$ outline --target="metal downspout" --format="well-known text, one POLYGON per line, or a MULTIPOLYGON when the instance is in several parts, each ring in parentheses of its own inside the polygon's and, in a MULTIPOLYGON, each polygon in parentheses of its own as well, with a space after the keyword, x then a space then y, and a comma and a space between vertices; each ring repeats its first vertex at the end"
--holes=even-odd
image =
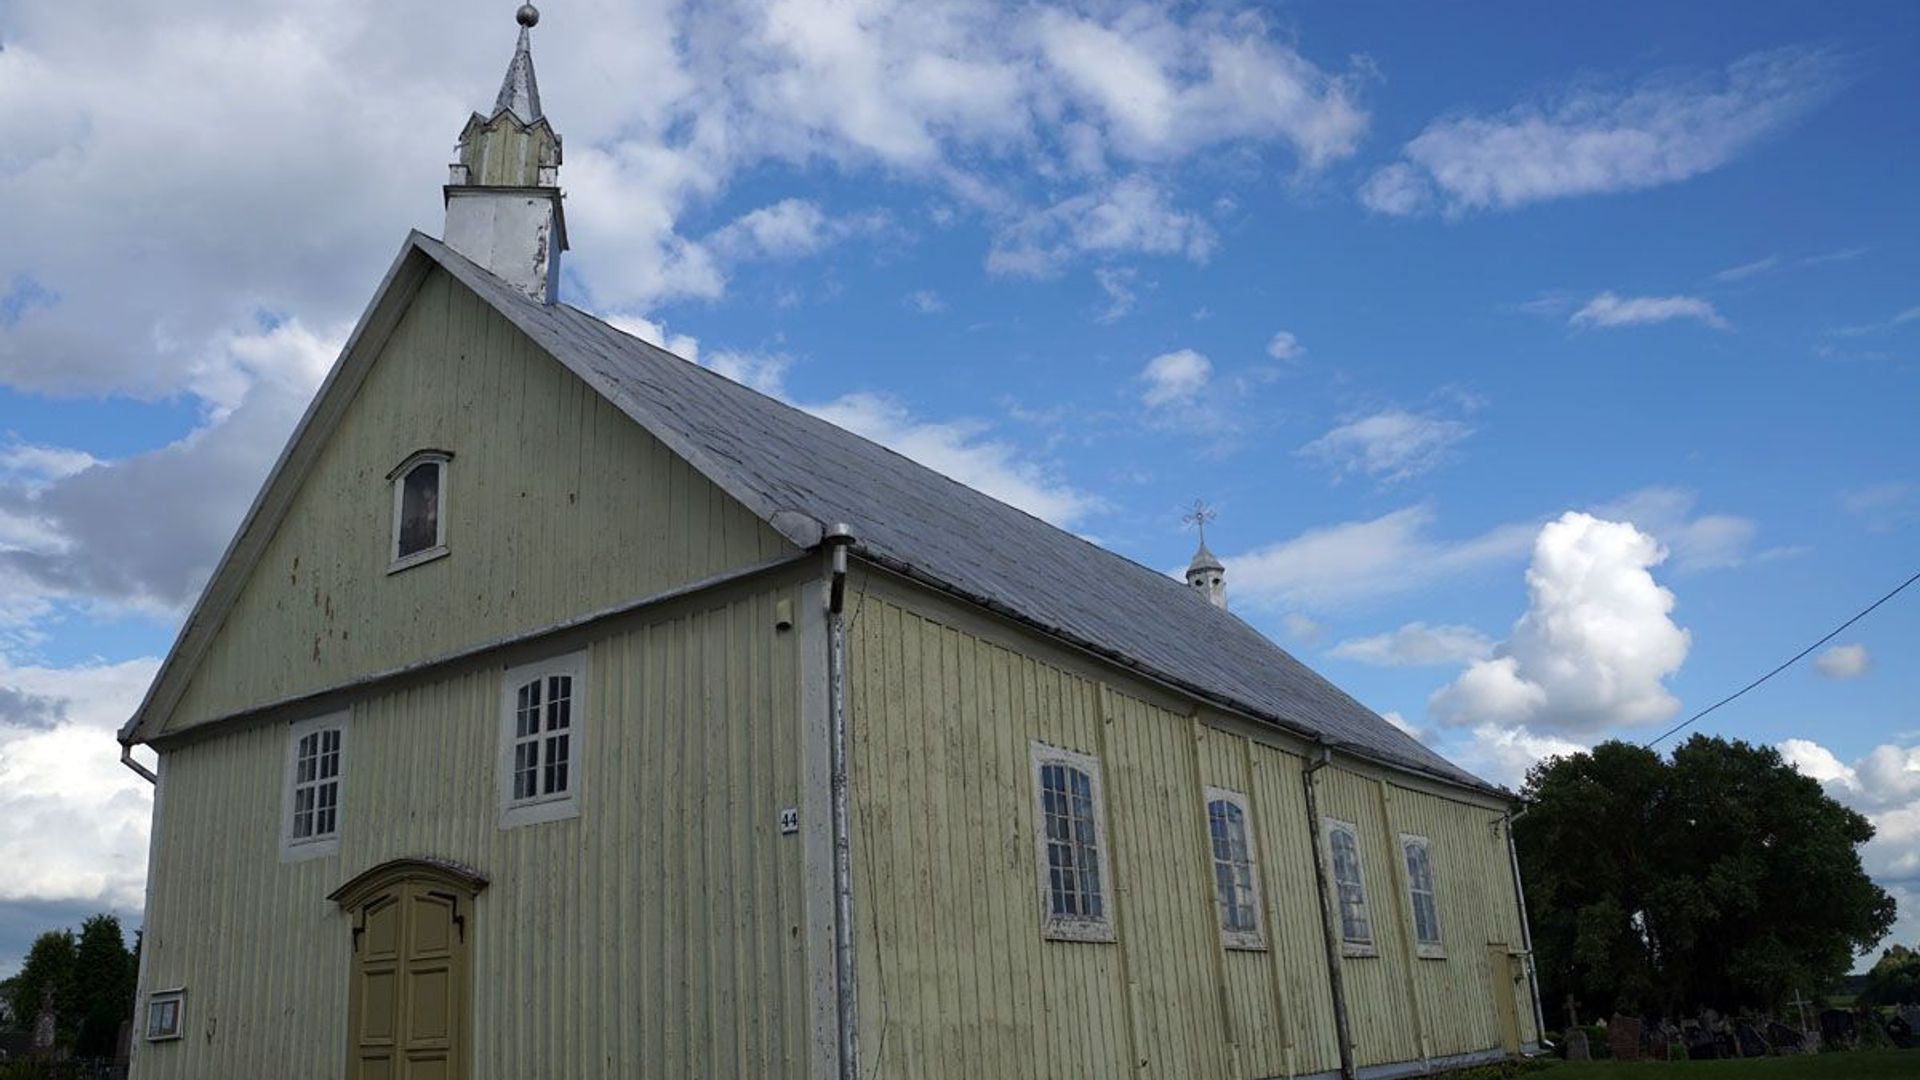
POLYGON ((846 649, 844 605, 848 549, 855 540, 848 525, 839 522, 828 529, 823 539, 832 559, 828 612, 828 655, 831 800, 835 902, 834 937, 839 1074, 842 1080, 857 1080, 859 1069, 853 940, 853 894, 850 833, 849 760, 845 705, 846 649))
POLYGON ((157 785, 158 777, 156 773, 140 763, 132 757, 132 744, 123 742, 119 761, 129 769, 135 772, 151 785, 157 785))
POLYGON ((1312 837, 1313 864, 1323 917, 1322 922, 1340 1061, 1340 1074, 1343 1080, 1355 1080, 1356 1073, 1344 982, 1340 942, 1334 923, 1336 913, 1332 905, 1324 840, 1324 827, 1318 804, 1315 773, 1331 763, 1331 748, 1320 744, 1317 757, 1303 772, 1303 784, 1312 837))
POLYGON ((1523 806, 1518 812, 1510 811, 1505 815, 1506 823, 1505 830, 1525 956, 1525 963, 1536 1026, 1536 1044, 1544 1047, 1549 1045, 1540 996, 1533 944, 1531 937, 1530 922, 1512 825, 1530 809, 1523 806))

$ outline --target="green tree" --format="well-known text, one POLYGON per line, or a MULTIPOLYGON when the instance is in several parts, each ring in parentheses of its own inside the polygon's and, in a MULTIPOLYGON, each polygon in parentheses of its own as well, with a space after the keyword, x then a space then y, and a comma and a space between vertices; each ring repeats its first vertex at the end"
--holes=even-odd
POLYGON ((29 1031, 33 1029, 44 1002, 51 1001, 58 1023, 57 1034, 62 1042, 69 1042, 76 1028, 79 1003, 74 975, 75 937, 69 930, 43 932, 33 943, 19 973, 13 981, 11 1002, 19 1025, 29 1031))
POLYGON ((1874 835, 1866 818, 1830 799, 1816 782, 1791 769, 1772 748, 1696 735, 1667 758, 1620 741, 1537 765, 1529 774, 1524 793, 1533 806, 1516 824, 1515 837, 1532 914, 1543 997, 1554 1004, 1571 992, 1589 1014, 1612 1009, 1670 1014, 1704 1007, 1778 1006, 1797 989, 1824 988, 1848 969, 1854 955, 1881 940, 1893 922, 1894 902, 1863 873, 1857 849, 1874 835))
POLYGON ((1920 1004, 1920 952, 1900 945, 1895 945, 1886 950, 1866 976, 1865 986, 1859 998, 1860 1003, 1870 1005, 1920 1004))
POLYGON ((120 1025, 133 1014, 136 976, 134 954, 128 950, 118 917, 101 913, 86 920, 80 930, 74 956, 74 974, 78 1012, 74 1051, 80 1057, 108 1057, 113 1055, 120 1025))

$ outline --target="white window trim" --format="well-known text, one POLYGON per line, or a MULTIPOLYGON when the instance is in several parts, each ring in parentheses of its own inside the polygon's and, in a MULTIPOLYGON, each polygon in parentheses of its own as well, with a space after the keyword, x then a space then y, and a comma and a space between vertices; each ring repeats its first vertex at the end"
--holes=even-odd
POLYGON ((1203 809, 1207 817, 1208 833, 1208 865, 1215 877, 1215 907, 1224 947, 1231 950, 1265 951, 1264 930, 1265 916, 1261 887, 1259 857, 1253 818, 1247 796, 1241 792, 1225 788, 1205 787, 1203 809), (1252 930, 1229 930, 1226 924, 1224 905, 1218 893, 1218 862, 1212 849, 1211 806, 1216 801, 1225 801, 1235 806, 1241 813, 1249 861, 1251 898, 1255 924, 1252 930))
POLYGON ((585 733, 588 709, 588 653, 584 650, 508 669, 502 679, 499 742, 496 765, 500 828, 505 829, 578 817, 586 750, 585 733), (553 675, 568 675, 572 680, 569 732, 568 786, 565 792, 517 800, 513 796, 515 725, 518 687, 535 678, 544 679, 553 675))
POLYGON ((1371 903, 1371 893, 1365 877, 1364 860, 1358 824, 1330 817, 1323 817, 1322 837, 1329 873, 1328 886, 1331 890, 1331 913, 1336 922, 1335 930, 1341 936, 1341 956, 1346 957, 1375 957, 1379 956, 1377 944, 1378 935, 1371 903), (1365 942, 1347 939, 1341 912, 1338 874, 1334 857, 1332 838, 1336 831, 1347 832, 1354 841, 1362 907, 1367 919, 1369 938, 1365 942))
POLYGON ((1035 848, 1042 936, 1050 940, 1082 942, 1113 942, 1117 940, 1114 918, 1115 897, 1111 877, 1113 853, 1109 843, 1100 763, 1096 757, 1032 740, 1030 746, 1030 774, 1035 848), (1082 771, 1088 776, 1093 805, 1095 844, 1099 853, 1098 876, 1102 914, 1100 918, 1056 916, 1052 909, 1042 770, 1046 765, 1062 765, 1082 771))
POLYGON ((392 495, 392 514, 390 546, 390 563, 386 572, 390 574, 446 556, 449 552, 447 541, 450 500, 449 484, 451 452, 437 450, 421 450, 410 455, 388 474, 392 495), (439 470, 437 489, 436 537, 434 546, 402 557, 399 552, 400 547, 404 490, 404 480, 418 465, 434 463, 439 470))
POLYGON ((1416 955, 1423 959, 1444 960, 1447 956, 1444 941, 1445 929, 1440 907, 1438 878, 1431 842, 1426 836, 1401 832, 1399 836, 1400 856, 1404 867, 1409 846, 1418 846, 1425 852, 1429 875, 1431 879, 1435 927, 1439 939, 1433 942, 1424 942, 1419 938, 1413 876, 1410 868, 1405 870, 1408 896, 1408 932, 1416 947, 1416 955))
POLYGON ((186 992, 184 986, 170 989, 150 992, 148 996, 144 1030, 144 1041, 151 1043, 181 1040, 184 1034, 184 1001, 186 992), (176 1005, 174 1016, 175 1024, 171 1031, 156 1034, 153 1025, 155 1007, 170 1001, 176 1005))
POLYGON ((289 863, 334 855, 338 852, 342 825, 346 816, 347 777, 350 768, 349 749, 349 712, 342 711, 314 717, 289 725, 283 769, 280 861, 289 863), (335 827, 331 833, 304 838, 294 838, 295 782, 299 743, 305 736, 328 729, 336 729, 340 732, 339 770, 336 778, 337 792, 335 827))

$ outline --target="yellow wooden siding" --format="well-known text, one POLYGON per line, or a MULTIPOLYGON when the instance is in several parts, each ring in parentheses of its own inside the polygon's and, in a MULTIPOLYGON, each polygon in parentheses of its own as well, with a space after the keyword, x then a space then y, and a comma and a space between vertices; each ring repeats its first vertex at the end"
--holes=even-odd
MULTIPOLYGON (((970 620, 943 616, 943 604, 857 595, 849 625, 856 937, 862 1075, 897 1077, 1268 1077, 1336 1070, 1339 1059, 1311 846, 1319 835, 1305 810, 1303 758, 1223 717, 1174 711, 1160 694, 1041 660, 1011 635, 974 633, 970 620), (1034 739, 1100 758, 1118 944, 1049 941, 1042 937, 1029 748, 1034 739), (1206 786, 1229 788, 1247 795, 1261 880, 1264 951, 1226 950, 1220 935, 1205 820, 1206 786)), ((1362 1067, 1493 1048, 1500 1044, 1485 966, 1485 936, 1512 907, 1509 874, 1468 843, 1498 811, 1403 790, 1336 766, 1317 774, 1323 812, 1358 824, 1379 956, 1344 961, 1357 1060, 1362 1067), (1464 943, 1444 961, 1423 961, 1412 975, 1395 859, 1398 831, 1422 831, 1434 841, 1448 932, 1464 943)))
MULTIPOLYGON (((1504 825, 1497 810, 1471 806, 1391 785, 1387 787, 1395 830, 1428 838, 1446 959, 1421 961, 1416 965, 1416 983, 1437 1056, 1459 1054, 1498 1044, 1503 1036, 1499 1018, 1487 995, 1494 991, 1488 966, 1487 943, 1502 943, 1517 951, 1523 948, 1504 825)), ((1515 992, 1523 1042, 1537 1041, 1530 992, 1524 983, 1515 992)))
POLYGON ((315 463, 246 587, 214 637, 166 728, 171 731, 489 641, 774 557, 791 545, 544 352, 443 271, 435 268, 397 326, 315 463), (390 575, 392 496, 387 474, 411 453, 425 447, 452 451, 445 497, 449 556, 390 575))
POLYGON ((287 725, 260 724, 163 752, 163 795, 144 948, 143 991, 185 985, 187 1039, 135 1048, 138 1080, 199 1080, 206 1077, 338 1078, 346 1067, 349 922, 325 896, 357 873, 394 858, 426 855, 461 861, 491 879, 473 906, 473 1077, 509 1080, 633 1076, 794 1078, 808 1069, 800 836, 778 834, 779 811, 802 801, 796 633, 775 631, 776 599, 798 594, 787 589, 698 608, 664 622, 626 624, 592 643, 579 753, 580 818, 499 830, 495 762, 501 725, 501 661, 371 694, 353 707, 348 733, 339 855, 284 865, 277 856, 287 725))

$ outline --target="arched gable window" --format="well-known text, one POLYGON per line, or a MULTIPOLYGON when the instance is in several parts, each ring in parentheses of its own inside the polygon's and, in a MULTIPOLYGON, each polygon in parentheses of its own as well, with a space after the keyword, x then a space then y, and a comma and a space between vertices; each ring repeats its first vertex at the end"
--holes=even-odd
POLYGON ((388 475, 393 491, 393 517, 390 573, 447 554, 447 477, 452 454, 439 450, 421 450, 411 455, 388 475))
POLYGON ((1092 757, 1035 741, 1031 746, 1037 817, 1036 841, 1043 905, 1043 931, 1046 937, 1069 940, 1110 941, 1114 939, 1098 760, 1092 757))
POLYGON ((1325 826, 1326 840, 1331 860, 1344 953, 1348 955, 1374 955, 1373 937, 1356 827, 1350 823, 1327 819, 1325 826))
POLYGON ((1208 821, 1215 875, 1217 904, 1222 933, 1227 948, 1258 949, 1263 947, 1259 913, 1259 892, 1245 795, 1223 789, 1210 788, 1206 790, 1208 821))

